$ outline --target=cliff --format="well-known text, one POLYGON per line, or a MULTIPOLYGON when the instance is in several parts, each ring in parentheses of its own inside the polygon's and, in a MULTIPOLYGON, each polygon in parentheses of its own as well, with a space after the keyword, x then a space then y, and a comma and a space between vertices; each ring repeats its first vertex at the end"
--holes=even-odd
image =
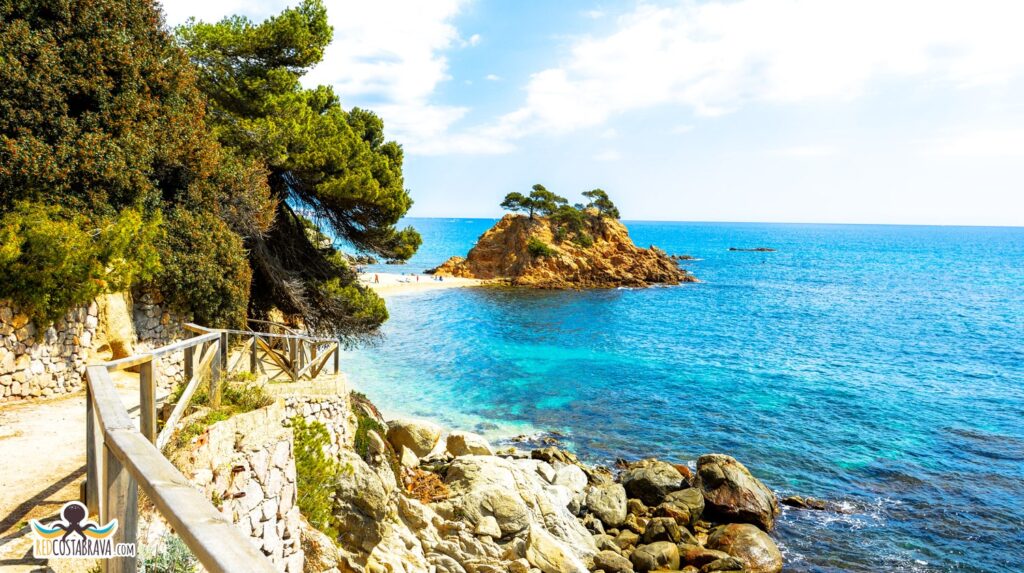
POLYGON ((654 247, 643 249, 634 245, 624 225, 615 219, 588 214, 579 232, 568 232, 553 220, 543 217, 529 218, 525 216, 509 214, 481 236, 466 258, 454 257, 430 272, 438 275, 480 279, 536 288, 587 288, 642 287, 654 284, 678 284, 684 282, 697 282, 696 278, 684 270, 664 252, 654 247))

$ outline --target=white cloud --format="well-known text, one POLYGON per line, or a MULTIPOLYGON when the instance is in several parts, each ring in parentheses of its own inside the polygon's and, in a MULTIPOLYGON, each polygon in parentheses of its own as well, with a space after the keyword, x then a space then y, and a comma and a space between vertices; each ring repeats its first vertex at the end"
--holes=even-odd
POLYGON ((613 139, 618 137, 618 131, 614 128, 609 128, 600 133, 599 137, 603 139, 613 139))
POLYGON ((494 82, 499 81, 503 78, 495 74, 487 74, 485 77, 486 80, 494 82))
POLYGON ((1007 158, 1024 157, 1024 129, 981 129, 940 136, 923 141, 922 154, 929 157, 946 158, 961 158, 998 157, 1007 158))
POLYGON ((642 4, 617 20, 617 29, 611 35, 578 39, 563 65, 533 73, 526 89, 526 102, 491 125, 488 132, 496 137, 515 138, 538 132, 559 133, 602 124, 614 114, 666 104, 686 105, 699 115, 712 116, 728 113, 752 101, 786 104, 813 101, 845 101, 861 96, 875 79, 914 77, 942 86, 967 87, 999 84, 1021 75, 1024 70, 1024 35, 1019 32, 1019 22, 1024 21, 1024 2, 983 0, 966 3, 947 0, 814 0, 741 0, 732 2, 681 2, 667 8, 642 4))
POLYGON ((592 19, 599 19, 605 17, 605 12, 601 10, 593 9, 595 10, 588 10, 583 13, 585 17, 592 19))
POLYGON ((478 45, 482 39, 480 34, 472 34, 468 40, 464 44, 472 47, 478 45))
POLYGON ((675 134, 684 134, 693 131, 694 127, 693 125, 685 124, 680 124, 673 127, 671 131, 675 134))
POLYGON ((797 146, 774 149, 768 151, 770 155, 782 157, 801 158, 816 158, 832 156, 837 154, 838 150, 832 146, 822 145, 805 145, 803 146, 797 146))
POLYGON ((621 154, 616 150, 605 150, 595 155, 594 159, 598 161, 616 161, 621 159, 621 154))

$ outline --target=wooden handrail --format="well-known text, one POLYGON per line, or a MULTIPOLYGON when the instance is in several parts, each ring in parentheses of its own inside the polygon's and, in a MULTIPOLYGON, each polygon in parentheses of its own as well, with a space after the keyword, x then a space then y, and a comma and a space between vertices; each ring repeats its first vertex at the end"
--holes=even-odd
MULTIPOLYGON (((86 434, 87 468, 86 503, 91 513, 99 514, 102 524, 118 518, 118 527, 112 543, 137 543, 139 485, 207 571, 214 573, 243 572, 273 573, 277 569, 249 538, 232 525, 162 454, 154 442, 165 444, 201 379, 209 375, 211 403, 215 403, 219 395, 219 380, 224 377, 227 332, 186 324, 186 329, 199 335, 146 353, 87 367, 86 434), (186 350, 186 370, 191 378, 168 423, 158 437, 155 431, 155 358, 179 350, 186 350), (140 430, 136 428, 113 384, 109 372, 140 365, 140 430), (209 346, 198 364, 193 362, 194 350, 204 345, 209 346)), ((102 561, 104 573, 135 572, 137 567, 136 557, 116 557, 102 561)))

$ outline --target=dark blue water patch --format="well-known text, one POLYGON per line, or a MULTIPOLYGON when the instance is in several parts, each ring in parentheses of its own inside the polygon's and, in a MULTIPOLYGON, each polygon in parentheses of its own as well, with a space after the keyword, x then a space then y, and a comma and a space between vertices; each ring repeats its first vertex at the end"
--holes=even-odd
MULTIPOLYGON (((628 223, 636 242, 702 258, 683 263, 706 282, 665 288, 569 292, 498 289, 461 289, 390 298, 384 344, 352 353, 346 364, 354 384, 390 410, 440 418, 451 426, 482 430, 494 436, 535 430, 558 430, 578 453, 595 462, 654 455, 685 462, 711 450, 734 454, 778 493, 810 495, 839 503, 844 513, 785 510, 776 533, 790 571, 1017 571, 1024 558, 1024 316, 1024 229, 857 226, 628 223), (729 246, 777 248, 771 253, 729 252, 729 246)), ((452 254, 464 254, 491 221, 412 221, 424 233, 424 248, 406 270, 436 265, 452 254)))

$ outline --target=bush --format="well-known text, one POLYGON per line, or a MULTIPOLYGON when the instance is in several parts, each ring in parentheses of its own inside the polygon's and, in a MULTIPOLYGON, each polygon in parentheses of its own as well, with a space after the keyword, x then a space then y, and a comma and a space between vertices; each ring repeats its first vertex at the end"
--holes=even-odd
POLYGON ((555 250, 544 242, 532 236, 529 241, 527 247, 529 253, 534 257, 538 258, 552 256, 555 254, 555 250))
POLYGON ((251 274, 246 252, 240 238, 228 228, 226 224, 215 215, 204 212, 191 212, 181 207, 175 207, 166 220, 166 232, 158 245, 163 269, 158 278, 158 287, 177 310, 191 313, 195 321, 206 326, 217 327, 239 327, 244 324, 248 303, 251 274))
POLYGON ((162 538, 159 548, 144 548, 139 554, 139 573, 192 573, 196 570, 199 563, 185 543, 175 534, 167 534, 162 538))
POLYGON ((301 512, 313 526, 332 537, 337 537, 339 533, 333 525, 332 506, 336 476, 346 469, 328 455, 326 448, 330 446, 330 436, 323 424, 317 421, 307 422, 302 416, 294 416, 291 423, 294 434, 294 450, 296 469, 296 482, 298 493, 297 504, 301 512))
POLYGON ((0 277, 0 298, 12 300, 40 326, 48 325, 76 306, 87 303, 101 293, 126 289, 137 281, 150 279, 160 268, 159 258, 153 243, 161 228, 159 214, 147 222, 135 209, 125 209, 115 217, 93 219, 55 206, 28 202, 19 202, 0 218, 0 277))

